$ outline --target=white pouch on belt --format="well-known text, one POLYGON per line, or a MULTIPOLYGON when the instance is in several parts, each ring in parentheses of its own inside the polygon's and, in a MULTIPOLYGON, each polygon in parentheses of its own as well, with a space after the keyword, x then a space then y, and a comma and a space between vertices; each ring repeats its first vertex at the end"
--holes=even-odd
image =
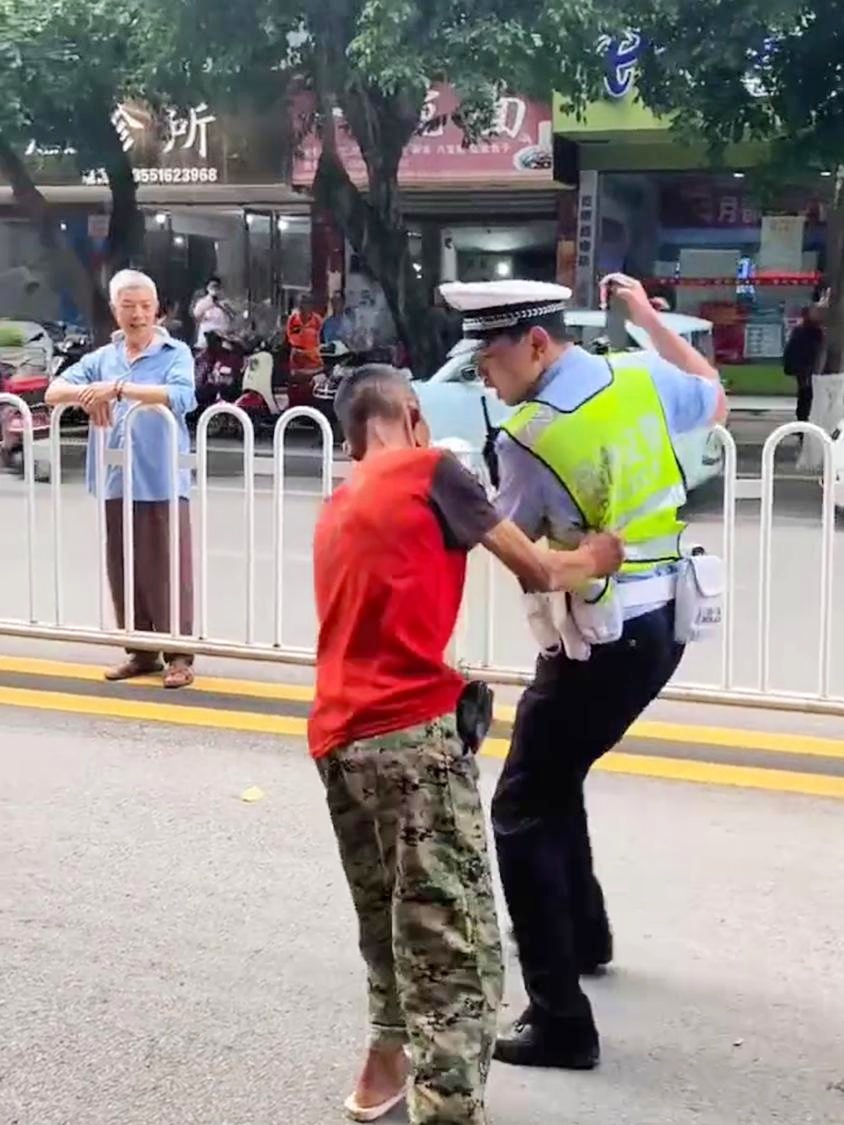
POLYGON ((623 630, 623 608, 617 595, 616 582, 612 579, 594 580, 585 591, 581 591, 571 596, 570 605, 571 616, 584 640, 590 645, 600 645, 614 643, 621 638, 623 630))
POLYGON ((554 656, 561 650, 562 640, 559 631, 555 625, 548 593, 524 593, 523 598, 523 603, 529 627, 543 655, 554 656))
POLYGON ((570 660, 587 661, 591 654, 591 649, 580 634, 567 608, 567 594, 561 591, 552 593, 528 593, 523 595, 523 601, 530 629, 541 650, 542 655, 549 657, 556 656, 563 648, 570 660))
POLYGON ((725 583, 724 562, 717 556, 708 554, 700 550, 683 558, 678 565, 675 604, 675 639, 678 644, 686 645, 709 637, 721 626, 723 619, 723 599, 725 583))

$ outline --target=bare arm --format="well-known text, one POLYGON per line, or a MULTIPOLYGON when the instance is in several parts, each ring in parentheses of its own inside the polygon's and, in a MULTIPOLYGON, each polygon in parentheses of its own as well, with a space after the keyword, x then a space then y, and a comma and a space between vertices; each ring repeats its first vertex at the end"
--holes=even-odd
POLYGON ((508 520, 502 520, 482 539, 483 545, 505 565, 519 580, 525 589, 533 591, 572 590, 584 585, 591 579, 613 573, 619 568, 623 560, 623 545, 612 535, 598 535, 587 538, 577 549, 570 551, 552 551, 533 544, 515 524, 508 520))
POLYGON ((60 376, 51 381, 45 394, 45 401, 47 405, 52 406, 71 404, 76 405, 80 403, 82 394, 87 384, 81 385, 70 383, 60 376))

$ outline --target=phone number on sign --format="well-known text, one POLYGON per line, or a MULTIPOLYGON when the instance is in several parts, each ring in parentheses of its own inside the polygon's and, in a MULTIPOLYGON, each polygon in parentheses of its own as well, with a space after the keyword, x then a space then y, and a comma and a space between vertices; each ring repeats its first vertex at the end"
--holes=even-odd
MULTIPOLYGON (((189 168, 134 168, 134 177, 137 184, 202 184, 217 183, 219 179, 219 170, 215 167, 189 168)), ((108 184, 108 175, 104 169, 86 173, 83 177, 83 183, 88 186, 103 186, 108 184)))

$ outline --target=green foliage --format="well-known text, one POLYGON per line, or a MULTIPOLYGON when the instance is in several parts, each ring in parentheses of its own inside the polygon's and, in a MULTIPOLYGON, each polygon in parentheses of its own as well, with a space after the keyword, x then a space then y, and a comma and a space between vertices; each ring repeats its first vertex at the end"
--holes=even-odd
POLYGON ((42 146, 72 147, 95 156, 106 132, 115 103, 139 88, 145 51, 149 44, 149 23, 146 6, 133 0, 112 4, 104 0, 0 0, 0 125, 4 135, 20 141, 33 139, 42 146))
POLYGON ((626 25, 639 28, 655 46, 646 59, 639 82, 640 95, 648 106, 660 112, 676 112, 677 128, 690 135, 704 135, 715 148, 750 138, 770 143, 772 163, 784 172, 830 169, 838 165, 844 155, 844 106, 840 94, 842 60, 844 56, 844 0, 626 0, 619 0, 618 13, 626 25))

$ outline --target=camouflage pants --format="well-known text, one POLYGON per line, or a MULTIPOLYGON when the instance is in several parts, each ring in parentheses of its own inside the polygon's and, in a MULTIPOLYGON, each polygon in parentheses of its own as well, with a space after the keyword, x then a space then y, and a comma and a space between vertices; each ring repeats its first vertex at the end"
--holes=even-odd
POLYGON ((464 754, 451 716, 420 727, 358 743, 334 752, 319 763, 341 856, 359 920, 361 951, 368 970, 370 1043, 377 1046, 409 1044, 414 1072, 408 1107, 412 1125, 484 1125, 483 1102, 503 984, 502 956, 474 756, 464 754))

